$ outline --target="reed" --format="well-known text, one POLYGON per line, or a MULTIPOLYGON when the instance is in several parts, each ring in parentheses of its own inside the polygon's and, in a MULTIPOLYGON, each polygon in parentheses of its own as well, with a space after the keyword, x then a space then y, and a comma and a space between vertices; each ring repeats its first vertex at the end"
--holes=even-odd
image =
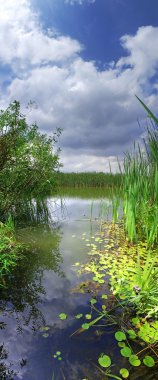
POLYGON ((60 172, 57 174, 58 186, 61 187, 65 187, 84 188, 91 187, 95 188, 108 187, 112 188, 113 187, 119 186, 121 182, 121 174, 119 173, 116 174, 99 172, 88 172, 76 173, 74 172, 70 173, 66 173, 60 172))
POLYGON ((134 150, 132 154, 127 152, 124 159, 123 170, 124 174, 122 183, 123 203, 123 212, 125 229, 127 232, 128 237, 130 241, 137 241, 139 237, 141 240, 145 239, 148 243, 148 247, 158 243, 158 120, 143 102, 138 98, 141 103, 147 111, 150 118, 150 123, 146 128, 147 137, 144 143, 144 148, 142 151, 139 145, 134 145, 134 150))

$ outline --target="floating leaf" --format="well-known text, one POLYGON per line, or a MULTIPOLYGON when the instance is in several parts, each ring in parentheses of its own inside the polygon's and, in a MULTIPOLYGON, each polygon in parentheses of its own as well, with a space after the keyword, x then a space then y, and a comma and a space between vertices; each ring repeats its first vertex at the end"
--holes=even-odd
POLYGON ((125 342, 119 342, 118 340, 118 346, 122 348, 123 347, 125 347, 125 342))
POLYGON ((89 324, 88 323, 84 323, 83 325, 82 323, 82 328, 85 330, 89 329, 89 324))
POLYGON ((86 314, 85 317, 87 319, 91 319, 91 317, 92 319, 91 314, 86 314))
POLYGON ((81 314, 78 314, 74 317, 77 319, 78 319, 82 318, 83 314, 79 313, 81 314))
POLYGON ((100 297, 103 299, 107 299, 108 297, 108 296, 104 294, 100 297))
POLYGON ((156 364, 155 363, 154 359, 150 356, 145 356, 143 360, 143 363, 148 367, 152 367, 156 364))
POLYGON ((106 355, 102 355, 98 360, 99 364, 103 367, 106 368, 110 366, 111 365, 111 361, 110 357, 106 355))
POLYGON ((140 365, 141 363, 141 362, 138 357, 137 355, 131 355, 129 359, 129 361, 131 365, 136 367, 140 365))
POLYGON ((63 320, 67 319, 67 314, 63 313, 60 313, 59 316, 60 319, 63 320))
POLYGON ((130 339, 135 339, 137 337, 136 333, 132 330, 128 330, 127 332, 128 332, 130 339))
POLYGON ((90 301, 91 305, 95 305, 93 304, 97 303, 97 300, 94 298, 93 297, 90 301))
POLYGON ((125 368, 121 368, 120 371, 121 376, 126 379, 126 377, 127 379, 129 375, 129 371, 125 368))
POLYGON ((46 326, 42 326, 44 327, 40 327, 40 330, 41 332, 48 331, 50 328, 46 326))
POLYGON ((116 340, 122 342, 120 341, 126 340, 126 336, 125 333, 124 333, 121 331, 117 331, 115 334, 115 338, 116 340))
POLYGON ((125 346, 126 347, 122 348, 120 352, 122 356, 126 357, 130 357, 132 353, 131 349, 129 347, 125 346))
POLYGON ((49 337, 49 334, 45 333, 41 335, 45 338, 49 337))
POLYGON ((137 317, 133 318, 132 317, 132 322, 134 325, 138 325, 140 323, 140 319, 137 317))

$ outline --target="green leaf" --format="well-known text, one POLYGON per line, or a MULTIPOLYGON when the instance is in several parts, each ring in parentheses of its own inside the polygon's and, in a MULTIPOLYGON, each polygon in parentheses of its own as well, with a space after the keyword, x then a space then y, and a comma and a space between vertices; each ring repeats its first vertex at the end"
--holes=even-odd
POLYGON ((42 326, 44 327, 40 327, 40 330, 41 332, 48 331, 50 328, 46 326, 42 326))
POLYGON ((61 353, 60 351, 56 351, 56 355, 58 356, 62 354, 61 353))
POLYGON ((143 360, 143 363, 148 367, 152 367, 156 364, 155 363, 154 359, 150 356, 145 356, 143 360))
POLYGON ((128 330, 127 332, 128 332, 130 339, 135 339, 137 337, 136 333, 132 330, 128 330))
POLYGON ((88 323, 84 323, 83 325, 82 323, 82 328, 85 330, 89 329, 89 324, 88 323))
POLYGON ((45 338, 49 337, 49 334, 45 333, 41 335, 45 338))
POLYGON ((97 300, 94 298, 93 297, 90 301, 91 305, 95 305, 93 304, 97 303, 97 300))
POLYGON ((87 319, 91 319, 92 318, 91 314, 86 314, 85 317, 87 319))
POLYGON ((101 366, 105 368, 109 367, 111 365, 111 361, 110 357, 106 355, 102 355, 98 360, 98 361, 100 365, 101 366))
POLYGON ((141 362, 138 357, 137 355, 131 355, 129 359, 130 364, 135 367, 140 366, 141 362))
POLYGON ((129 347, 125 346, 126 347, 122 348, 120 352, 122 356, 126 357, 130 357, 132 353, 131 349, 129 347))
POLYGON ((122 342, 120 341, 126 340, 126 336, 125 333, 124 333, 121 331, 117 331, 115 334, 115 338, 116 340, 122 342))
POLYGON ((63 320, 67 319, 68 315, 67 317, 67 314, 63 313, 60 313, 59 316, 60 319, 63 320))
POLYGON ((125 347, 125 342, 119 342, 118 340, 118 346, 122 348, 123 347, 125 347))
POLYGON ((74 317, 77 319, 78 319, 82 318, 83 314, 79 313, 81 314, 78 314, 74 317))
POLYGON ((104 294, 100 297, 103 299, 107 299, 108 297, 108 296, 104 294))
POLYGON ((125 368, 121 368, 120 371, 121 376, 126 379, 126 377, 127 379, 129 375, 129 371, 125 368))
POLYGON ((137 317, 133 318, 132 317, 132 322, 134 325, 138 325, 140 323, 140 319, 137 317))

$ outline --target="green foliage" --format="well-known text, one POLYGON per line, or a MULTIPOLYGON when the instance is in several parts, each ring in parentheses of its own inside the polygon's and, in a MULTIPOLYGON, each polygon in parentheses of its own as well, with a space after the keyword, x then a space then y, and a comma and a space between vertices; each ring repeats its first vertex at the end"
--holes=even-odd
POLYGON ((32 212, 34 212, 34 204, 36 199, 36 209, 42 209, 43 205, 40 201, 44 196, 51 194, 56 190, 56 172, 59 168, 59 151, 54 152, 54 146, 59 136, 61 131, 57 129, 52 138, 49 138, 45 135, 40 133, 36 124, 30 125, 26 122, 26 117, 21 114, 19 102, 15 101, 4 111, 1 111, 0 118, 0 206, 1 212, 6 214, 10 212, 15 215, 20 212, 22 207, 24 213, 26 213, 26 209, 24 207, 30 212, 32 206, 32 212))
POLYGON ((68 315, 67 317, 67 314, 63 313, 60 313, 59 316, 60 319, 63 320, 67 319, 68 315))
POLYGON ((148 355, 144 357, 143 362, 147 367, 153 367, 155 365, 155 361, 154 360, 151 356, 148 355))
POLYGON ((116 340, 120 342, 124 340, 126 340, 126 334, 125 336, 124 332, 120 331, 117 331, 115 334, 115 336, 116 340))
POLYGON ((120 371, 121 376, 125 379, 129 377, 129 371, 125 368, 121 368, 120 371))
POLYGON ((100 365, 101 366, 105 368, 108 368, 111 364, 111 360, 109 356, 107 355, 101 354, 101 355, 98 360, 98 362, 100 365))
POLYGON ((123 208, 125 227, 130 241, 137 241, 138 238, 147 240, 149 246, 151 246, 158 242, 158 120, 145 104, 137 97, 149 115, 150 123, 146 128, 146 140, 144 140, 144 153, 138 144, 137 148, 134 144, 134 154, 127 153, 124 160, 124 173, 122 185, 123 199, 123 208))
POLYGON ((116 174, 99 172, 89 172, 73 173, 75 172, 70 173, 66 173, 60 172, 57 177, 58 181, 58 185, 61 187, 72 187, 76 188, 95 187, 99 188, 104 187, 113 187, 118 186, 121 184, 121 180, 122 176, 120 174, 116 174))
POLYGON ((10 216, 5 224, 1 222, 0 223, 0 286, 6 286, 5 281, 5 276, 9 274, 11 270, 15 267, 20 254, 23 248, 23 245, 17 242, 15 236, 14 225, 12 220, 10 216))

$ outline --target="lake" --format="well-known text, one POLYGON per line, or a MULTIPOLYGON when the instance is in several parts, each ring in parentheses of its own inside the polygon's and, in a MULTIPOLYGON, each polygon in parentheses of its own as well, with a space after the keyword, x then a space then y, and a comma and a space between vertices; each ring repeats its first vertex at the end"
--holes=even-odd
MULTIPOLYGON (((115 325, 104 327, 98 325, 78 334, 80 327, 85 321, 85 315, 89 313, 91 296, 96 296, 95 289, 90 290, 86 284, 91 279, 91 275, 78 272, 79 265, 88 261, 89 241, 101 228, 100 220, 110 215, 111 196, 105 196, 102 190, 85 191, 77 191, 66 194, 60 198, 48 198, 48 204, 52 219, 50 225, 27 226, 16 231, 19 240, 29 246, 28 252, 8 280, 9 287, 1 289, 1 304, 0 325, 1 329, 0 366, 1 379, 6 380, 85 380, 106 379, 106 377, 97 370, 98 358, 101 353, 107 353, 115 364, 115 373, 117 373, 117 366, 124 366, 125 359, 120 354, 114 334, 117 329, 115 325), (68 315, 65 320, 60 319, 60 314, 68 315), (84 294, 82 288, 78 289, 81 282, 84 288, 84 294), (80 320, 74 317, 83 314, 80 320)), ((134 371, 129 379, 157 379, 153 369, 149 374, 146 369, 134 371)), ((99 288, 97 294, 97 301, 99 305, 99 288)))

